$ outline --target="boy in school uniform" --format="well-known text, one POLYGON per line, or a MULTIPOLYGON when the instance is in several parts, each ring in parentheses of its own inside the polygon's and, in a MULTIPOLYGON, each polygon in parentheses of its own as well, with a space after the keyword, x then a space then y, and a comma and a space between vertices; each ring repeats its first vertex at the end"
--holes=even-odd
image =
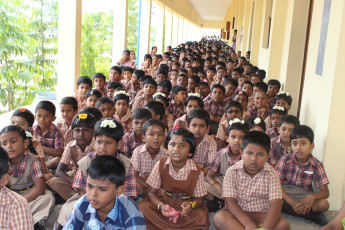
POLYGON ((144 81, 143 85, 144 85, 143 90, 144 94, 141 96, 136 98, 132 106, 132 111, 133 111, 138 108, 142 107, 148 102, 152 100, 157 88, 157 82, 153 79, 152 78, 144 81))
MULTIPOLYGON (((286 109, 288 113, 289 109, 290 110, 292 102, 292 98, 288 92, 287 92, 281 91, 283 92, 279 92, 275 98, 275 104, 276 106, 280 106, 286 109)), ((265 119, 266 127, 267 130, 273 127, 271 121, 270 116, 265 119)))
POLYGON ((114 118, 122 124, 125 132, 126 133, 132 130, 132 125, 131 112, 129 106, 130 99, 129 94, 122 90, 115 93, 113 99, 115 106, 115 111, 114 118))
POLYGON ((97 89, 102 95, 102 97, 106 97, 107 95, 106 84, 107 86, 106 79, 106 78, 104 74, 100 73, 95 73, 93 77, 93 83, 95 87, 95 89, 97 89))
POLYGON ((264 120, 270 115, 270 109, 268 106, 268 97, 266 92, 264 91, 256 91, 254 95, 254 105, 250 108, 248 112, 249 112, 251 117, 254 118, 258 117, 264 120))
POLYGON ((97 100, 96 104, 96 108, 97 108, 101 111, 102 115, 102 118, 113 118, 113 117, 115 113, 115 108, 113 100, 107 97, 103 97, 98 100, 97 100))
MULTIPOLYGON (((270 119, 272 128, 270 128, 266 130, 266 134, 272 139, 277 137, 278 135, 279 137, 279 129, 278 131, 280 121, 283 116, 287 115, 287 111, 284 107, 274 105, 270 113, 270 119)), ((266 119, 267 121, 267 118, 266 119)))
POLYGON ((42 101, 37 104, 35 111, 35 117, 37 124, 33 126, 33 137, 37 139, 41 142, 43 149, 45 155, 46 165, 48 169, 52 169, 57 167, 59 159, 58 158, 62 156, 64 144, 63 141, 63 137, 60 131, 57 126, 52 123, 56 119, 55 114, 56 109, 54 104, 49 101, 42 101))
POLYGON ((120 82, 121 80, 122 69, 118 66, 112 66, 110 69, 109 76, 108 74, 109 78, 109 81, 106 83, 108 84, 112 82, 117 82, 121 84, 123 86, 120 82))
POLYGON ((282 200, 282 191, 281 186, 277 172, 267 163, 270 146, 270 139, 266 134, 258 131, 252 131, 245 135, 242 142, 242 149, 241 160, 227 170, 224 179, 222 191, 222 196, 225 200, 226 206, 214 216, 214 223, 217 229, 231 230, 246 229, 255 229, 259 228, 268 229, 290 229, 289 223, 281 216, 282 200))
POLYGON ((314 148, 314 134, 311 128, 305 125, 301 125, 294 128, 291 133, 291 143, 292 153, 283 156, 278 163, 276 169, 280 177, 282 183, 284 204, 283 207, 283 212, 292 215, 301 217, 312 221, 322 226, 326 225, 328 223, 326 218, 322 212, 326 212, 329 208, 329 204, 326 199, 329 197, 329 193, 328 186, 329 182, 322 163, 312 155, 312 151, 314 148), (316 185, 317 189, 313 186, 316 185))
POLYGON ((78 104, 78 111, 79 111, 85 107, 86 107, 86 100, 85 96, 88 91, 92 89, 92 81, 89 77, 85 76, 81 76, 77 81, 77 91, 75 95, 73 97, 77 100, 78 104))
POLYGON ((131 159, 134 149, 142 144, 142 127, 144 123, 148 120, 152 118, 152 114, 151 113, 148 109, 144 108, 138 108, 132 112, 132 130, 123 135, 122 140, 121 154, 131 159))
POLYGON ((123 88, 122 84, 119 82, 111 82, 107 84, 107 97, 111 99, 113 99, 115 91, 119 88, 123 88))
POLYGON ((280 89, 281 85, 279 81, 274 79, 270 79, 267 84, 268 86, 267 94, 269 99, 268 105, 271 109, 274 106, 275 102, 275 98, 278 93, 280 89))
POLYGON ((174 120, 175 120, 180 117, 185 113, 184 106, 185 101, 187 97, 187 89, 184 87, 179 85, 175 85, 172 89, 172 99, 168 111, 169 109, 169 113, 173 115, 174 120))
POLYGON ((30 212, 27 200, 22 196, 11 190, 6 187, 10 179, 8 172, 9 170, 9 158, 7 152, 0 147, 0 229, 20 229, 33 230, 33 221, 31 212, 30 212))
POLYGON ((63 229, 131 229, 144 230, 146 229, 145 220, 135 203, 129 198, 123 195, 119 195, 123 189, 124 182, 126 177, 125 168, 119 160, 112 156, 99 156, 92 161, 87 169, 87 179, 86 194, 78 200, 68 221, 63 229))

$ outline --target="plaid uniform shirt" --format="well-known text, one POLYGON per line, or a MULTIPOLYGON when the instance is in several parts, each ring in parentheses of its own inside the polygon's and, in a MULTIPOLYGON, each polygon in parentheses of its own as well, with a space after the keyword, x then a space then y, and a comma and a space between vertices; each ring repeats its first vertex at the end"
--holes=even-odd
POLYGON ((77 161, 89 153, 94 151, 92 147, 90 145, 86 147, 84 152, 82 151, 78 145, 75 140, 73 140, 65 147, 64 151, 60 160, 60 163, 67 165, 71 164, 72 165, 77 165, 77 161), (72 156, 78 156, 78 157, 74 159, 78 160, 75 162, 73 161, 72 156))
MULTIPOLYGON (((258 109, 255 105, 251 107, 248 110, 249 113, 252 118, 254 118, 258 117, 258 109)), ((266 118, 270 116, 270 108, 268 107, 264 108, 260 108, 262 109, 266 109, 265 110, 263 117, 261 119, 265 120, 266 118)))
POLYGON ((104 87, 100 90, 99 90, 95 88, 92 88, 97 90, 101 93, 102 97, 106 97, 107 95, 107 90, 106 86, 104 87))
POLYGON ((223 116, 226 103, 223 101, 217 104, 209 97, 208 99, 204 99, 204 109, 209 112, 212 116, 221 117, 223 116))
POLYGON ((86 107, 86 100, 84 96, 84 98, 80 98, 79 93, 78 95, 78 91, 75 95, 72 96, 77 100, 78 104, 78 112, 82 109, 86 107))
POLYGON ((135 203, 129 198, 123 195, 116 197, 115 204, 113 208, 104 220, 104 224, 100 219, 96 209, 93 208, 87 198, 86 194, 77 201, 77 202, 69 219, 65 225, 63 229, 70 230, 76 229, 103 230, 118 230, 122 229, 135 230, 146 230, 146 226, 144 216, 140 211, 135 203))
POLYGON ((226 117, 226 116, 225 112, 222 117, 220 123, 219 121, 219 126, 217 131, 216 138, 220 139, 221 140, 227 141, 226 138, 226 131, 228 124, 226 117))
POLYGON ((131 157, 134 150, 134 149, 142 144, 142 141, 137 140, 135 136, 135 132, 133 131, 131 131, 123 135, 122 140, 123 143, 121 149, 121 153, 123 154, 127 154, 131 157))
POLYGON ((184 111, 185 107, 184 109, 184 104, 182 103, 181 105, 177 106, 174 100, 171 100, 170 105, 168 109, 168 112, 173 115, 173 119, 176 120, 176 119, 181 117, 185 113, 184 111))
POLYGON ((146 95, 143 95, 135 99, 133 104, 132 107, 132 111, 136 110, 134 109, 145 107, 143 106, 151 100, 149 100, 144 96, 146 95))
POLYGON ((209 166, 212 162, 217 152, 217 144, 215 140, 207 134, 205 134, 202 141, 201 142, 196 148, 195 155, 194 153, 193 159, 195 163, 200 164, 205 166, 209 166))
POLYGON ((185 113, 184 115, 175 120, 173 127, 176 127, 174 126, 179 125, 180 127, 181 128, 188 129, 187 116, 185 113))
MULTIPOLYGON (((186 180, 188 177, 191 170, 197 170, 197 168, 194 161, 190 159, 187 160, 185 165, 177 172, 175 170, 172 165, 171 160, 172 159, 168 158, 164 165, 164 167, 169 167, 169 173, 171 177, 176 180, 181 181, 186 180)), ((149 177, 146 182, 148 185, 156 189, 162 188, 161 187, 162 182, 161 180, 159 170, 159 166, 160 162, 157 162, 152 171, 149 177)), ((201 171, 193 193, 194 197, 202 197, 206 195, 207 193, 203 171, 201 171)))
POLYGON ((269 156, 268 163, 272 165, 273 164, 277 164, 279 160, 277 155, 277 151, 280 151, 285 155, 292 153, 291 147, 287 148, 286 149, 282 143, 280 136, 277 137, 272 139, 271 140, 271 148, 269 156), (280 150, 276 149, 275 145, 272 144, 275 143, 279 144, 279 149, 280 150))
POLYGON ((0 229, 18 229, 33 230, 33 221, 31 212, 29 208, 27 200, 22 196, 17 194, 4 186, 0 188, 0 229))
POLYGON ((63 137, 64 139, 64 147, 66 147, 68 143, 74 140, 73 135, 73 129, 72 131, 71 126, 69 129, 63 137))
POLYGON ((322 163, 318 160, 312 155, 310 154, 309 158, 307 163, 301 167, 299 167, 297 161, 296 163, 295 155, 292 153, 282 157, 278 163, 276 169, 278 173, 283 184, 289 184, 298 186, 310 191, 313 191, 312 185, 314 181, 317 187, 319 187, 323 185, 330 184, 326 174, 322 163))
POLYGON ((125 115, 124 115, 121 120, 118 115, 115 112, 114 119, 121 123, 124 129, 125 134, 126 133, 128 132, 132 129, 132 125, 131 112, 129 108, 128 108, 125 115))
POLYGON ((133 152, 133 154, 131 158, 131 162, 136 172, 139 172, 139 176, 144 178, 146 180, 155 164, 162 158, 167 156, 167 154, 164 148, 161 148, 159 152, 155 157, 154 160, 148 151, 147 150, 147 145, 145 144, 136 148, 133 152))
POLYGON ((37 124, 33 126, 33 137, 41 141, 43 147, 45 147, 55 149, 63 148, 64 146, 63 137, 60 131, 57 127, 56 125, 52 124, 51 125, 49 129, 43 134, 41 134, 41 132, 40 128, 37 124))
MULTIPOLYGON (((26 165, 27 167, 28 153, 30 151, 26 150, 24 154, 24 158, 21 160, 17 166, 11 165, 9 162, 9 175, 13 177, 17 178, 23 175, 25 171, 26 165)), ((37 156, 35 156, 34 160, 31 165, 31 169, 30 171, 33 181, 42 177, 45 177, 45 175, 41 162, 40 158, 37 156)))
POLYGON ((138 91, 139 92, 140 90, 140 84, 134 84, 134 89, 132 89, 132 80, 130 80, 127 84, 126 86, 127 90, 127 91, 130 95, 130 98, 134 98, 138 91))
POLYGON ((256 174, 253 178, 248 175, 245 171, 243 164, 243 160, 241 160, 227 170, 225 176, 223 183, 222 192, 222 197, 227 197, 236 198, 239 205, 243 211, 250 212, 267 212, 269 205, 269 201, 276 199, 282 199, 282 190, 281 185, 278 173, 270 165, 266 163, 261 171, 256 174))
POLYGON ((275 131, 276 130, 272 127, 273 128, 270 128, 266 130, 266 134, 271 138, 269 139, 277 138, 279 135, 279 133, 275 131))
POLYGON ((64 147, 66 147, 66 146, 69 142, 73 140, 73 129, 72 131, 71 127, 68 127, 65 121, 62 117, 61 117, 56 120, 56 124, 55 124, 60 131, 63 137, 64 143, 64 147))
POLYGON ((229 167, 237 163, 241 158, 241 156, 238 156, 240 157, 236 159, 232 154, 230 145, 228 145, 228 147, 221 149, 223 150, 218 151, 214 159, 211 164, 210 163, 209 169, 216 173, 220 173, 219 172, 221 168, 221 157, 223 154, 227 154, 228 156, 228 163, 229 167))
POLYGON ((166 113, 165 113, 167 117, 168 132, 172 130, 174 126, 174 119, 172 114, 170 114, 167 110, 166 113))
MULTIPOLYGON (((130 165, 129 168, 126 178, 124 186, 124 194, 127 196, 133 197, 137 197, 138 195, 137 187, 137 183, 134 169, 132 165, 130 165)), ((73 180, 72 187, 74 190, 78 192, 80 190, 85 191, 86 189, 86 183, 87 179, 86 174, 85 176, 79 167, 73 180)), ((91 158, 92 161, 97 156, 96 152, 92 152, 87 155, 91 158)), ((117 152, 115 156, 115 157, 119 159, 119 156, 117 152)))

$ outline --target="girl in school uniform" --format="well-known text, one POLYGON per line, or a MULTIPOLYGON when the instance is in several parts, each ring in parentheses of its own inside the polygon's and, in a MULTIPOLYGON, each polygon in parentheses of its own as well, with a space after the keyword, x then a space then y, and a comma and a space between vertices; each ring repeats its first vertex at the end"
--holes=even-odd
POLYGON ((184 129, 173 129, 168 135, 166 139, 165 146, 168 150, 168 158, 162 158, 154 167, 146 183, 150 186, 147 198, 138 204, 139 208, 144 215, 148 230, 153 229, 209 229, 209 219, 208 212, 204 204, 204 197, 207 193, 205 185, 204 176, 201 166, 196 164, 191 158, 193 157, 196 145, 194 135, 190 132, 184 129))

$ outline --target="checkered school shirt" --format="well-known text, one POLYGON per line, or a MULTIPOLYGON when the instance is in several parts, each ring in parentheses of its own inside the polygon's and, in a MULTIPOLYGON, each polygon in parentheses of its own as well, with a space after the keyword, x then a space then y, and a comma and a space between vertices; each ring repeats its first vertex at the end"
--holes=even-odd
MULTIPOLYGON (((26 150, 24 154, 24 158, 21 160, 17 166, 14 166, 9 163, 9 175, 13 177, 17 178, 23 175, 25 171, 26 165, 27 167, 28 155, 29 150, 26 150)), ((31 170, 30 170, 32 178, 35 182, 35 180, 45 176, 45 175, 41 162, 40 158, 37 156, 36 156, 30 167, 31 167, 31 170)))
MULTIPOLYGON (((187 160, 185 166, 182 168, 177 172, 175 170, 172 165, 170 157, 168 157, 166 163, 165 161, 164 167, 169 167, 169 173, 172 178, 176 180, 182 181, 187 179, 191 170, 197 170, 197 168, 194 161, 190 159, 187 160)), ((162 188, 161 187, 162 182, 160 177, 159 168, 160 162, 157 162, 152 171, 149 177, 146 181, 147 184, 152 187, 156 189, 162 188)), ((207 191, 205 185, 204 173, 201 171, 193 193, 194 197, 202 197, 206 195, 207 191)))
POLYGON ((170 105, 168 109, 168 112, 173 115, 173 119, 176 120, 178 118, 179 118, 185 114, 184 110, 185 108, 184 109, 184 104, 182 103, 181 105, 177 106, 174 100, 171 100, 170 103, 170 105))
POLYGON ((64 119, 61 117, 60 117, 56 120, 55 124, 60 131, 63 137, 64 137, 66 133, 69 129, 69 128, 66 123, 64 119))
POLYGON ((279 135, 279 133, 275 131, 275 130, 273 127, 268 129, 267 128, 266 133, 270 138, 271 139, 277 138, 279 135))
POLYGON ((270 165, 266 163, 261 171, 252 178, 246 173, 243 164, 243 160, 241 160, 227 170, 225 176, 223 183, 222 192, 222 197, 226 198, 227 197, 236 198, 239 205, 243 211, 250 212, 267 212, 269 205, 269 201, 276 199, 282 199, 282 190, 281 185, 278 174, 270 165))
POLYGON ((41 141, 43 147, 45 147, 55 149, 63 148, 64 146, 63 137, 60 131, 57 127, 56 125, 52 124, 51 125, 49 129, 43 134, 41 134, 41 132, 40 128, 37 124, 33 126, 33 137, 41 141))
POLYGON ((106 86, 107 88, 106 84, 101 90, 99 90, 95 88, 92 88, 97 90, 101 93, 102 97, 106 97, 107 95, 107 90, 106 86))
POLYGON ((165 113, 167 117, 168 132, 172 130, 174 126, 174 119, 172 114, 170 114, 167 110, 166 113, 165 113))
POLYGON ((225 111, 224 112, 226 104, 224 101, 220 102, 217 106, 215 103, 211 98, 212 97, 208 97, 210 98, 204 99, 204 109, 210 113, 210 115, 217 117, 222 117, 225 111))
POLYGON ((185 113, 183 116, 178 118, 178 119, 175 120, 173 127, 175 127, 177 125, 181 128, 188 129, 187 119, 187 115, 185 113))
MULTIPOLYGON (((248 109, 248 113, 249 112, 251 117, 254 118, 258 117, 258 110, 256 106, 254 105, 248 109)), ((261 109, 265 109, 265 111, 263 117, 260 118, 264 120, 266 119, 266 118, 270 116, 270 108, 268 107, 264 108, 261 109)))
MULTIPOLYGON (((135 173, 134 169, 132 165, 130 165, 126 178, 124 186, 124 194, 127 196, 133 197, 137 197, 138 193, 137 188, 137 182, 135 177, 135 173)), ((75 176, 73 180, 72 187, 75 191, 83 190, 84 192, 86 189, 86 183, 87 179, 86 175, 83 174, 80 168, 78 168, 75 176)), ((97 156, 96 152, 92 152, 87 155, 91 158, 92 161, 97 156)), ((116 153, 115 157, 119 159, 118 153, 116 153)))
POLYGON ((147 150, 147 145, 145 144, 136 148, 133 152, 133 154, 131 158, 131 162, 136 172, 139 172, 139 176, 144 178, 145 180, 147 179, 155 164, 162 158, 167 156, 166 150, 162 147, 159 152, 155 157, 154 160, 147 150))
POLYGON ((149 100, 144 96, 146 95, 142 95, 142 96, 135 98, 134 103, 133 103, 131 111, 133 111, 138 108, 145 107, 143 106, 151 100, 149 100))
POLYGON ((220 139, 221 140, 227 141, 226 138, 226 131, 228 124, 226 117, 226 113, 224 113, 222 117, 220 122, 219 123, 219 127, 217 131, 216 138, 220 139))
POLYGON ((118 230, 122 229, 133 230, 146 230, 146 226, 144 216, 140 211, 135 203, 129 198, 123 195, 116 197, 115 204, 113 208, 107 216, 104 221, 105 223, 102 222, 97 214, 97 210, 92 207, 89 202, 86 194, 78 200, 70 217, 63 229, 66 230, 77 230, 81 229, 94 230, 118 230))
POLYGON ((18 229, 33 230, 33 222, 32 215, 29 208, 28 203, 24 197, 12 191, 4 186, 0 188, 0 229, 18 229))
POLYGON ((90 145, 86 147, 84 152, 82 151, 78 145, 75 140, 73 140, 65 147, 64 151, 60 160, 60 163, 62 163, 66 165, 69 165, 71 162, 73 166, 76 162, 73 162, 71 156, 74 155, 78 155, 80 159, 89 153, 94 151, 92 147, 90 145))
POLYGON ((220 173, 219 172, 221 168, 221 158, 223 154, 227 154, 228 156, 228 163, 229 167, 233 165, 238 162, 241 158, 241 156, 240 155, 238 159, 234 158, 231 152, 231 148, 230 146, 226 146, 228 147, 221 149, 223 150, 218 151, 214 159, 210 165, 209 168, 209 170, 211 170, 216 173, 220 173))
POLYGON ((274 147, 273 143, 276 143, 280 145, 279 150, 283 152, 284 156, 285 155, 292 153, 291 147, 287 148, 284 147, 281 140, 280 136, 277 137, 272 139, 271 140, 271 145, 270 152, 269 156, 268 163, 272 165, 277 164, 279 160, 277 155, 277 151, 279 151, 274 147))
POLYGON ((217 152, 217 144, 215 140, 207 134, 205 134, 202 141, 201 142, 196 148, 195 155, 194 153, 193 160, 198 164, 200 164, 205 166, 209 166, 212 162, 217 152))
POLYGON ((283 184, 289 184, 298 186, 303 188, 309 191, 313 191, 312 185, 314 181, 317 187, 319 187, 323 185, 330 184, 326 174, 322 163, 318 160, 311 154, 307 163, 301 167, 299 167, 296 161, 295 156, 292 152, 291 154, 285 155, 281 158, 276 167, 278 173, 283 184))
POLYGON ((78 92, 74 95, 72 96, 77 100, 78 104, 78 112, 82 109, 86 107, 86 100, 85 98, 81 99, 78 93, 78 92))
POLYGON ((142 144, 142 141, 137 140, 135 136, 135 132, 133 131, 131 131, 122 136, 122 141, 123 143, 121 149, 121 153, 123 154, 127 154, 131 157, 133 153, 134 149, 142 144))
POLYGON ((64 147, 66 147, 68 143, 74 140, 73 135, 73 129, 72 131, 71 126, 63 137, 64 139, 64 147))
POLYGON ((115 112, 114 119, 121 123, 124 129, 125 134, 126 133, 128 132, 132 129, 132 125, 131 112, 129 108, 128 108, 126 112, 126 113, 122 119, 120 119, 118 115, 115 112))

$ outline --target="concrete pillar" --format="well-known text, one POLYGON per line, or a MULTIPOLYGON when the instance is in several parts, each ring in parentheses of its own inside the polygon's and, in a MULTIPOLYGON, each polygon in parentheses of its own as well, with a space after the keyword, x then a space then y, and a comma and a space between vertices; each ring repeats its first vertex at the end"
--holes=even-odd
POLYGON ((60 101, 64 97, 73 95, 76 89, 76 84, 77 80, 80 76, 80 71, 81 39, 82 8, 82 0, 61 0, 59 2, 59 6, 58 33, 58 77, 56 90, 57 94, 57 100, 60 101))
POLYGON ((139 37, 140 41, 139 50, 138 54, 139 60, 138 66, 139 66, 143 63, 145 54, 149 53, 150 37, 151 16, 151 10, 152 4, 151 0, 141 0, 141 4, 140 23, 139 37))
POLYGON ((167 46, 172 45, 172 11, 165 6, 165 32, 164 30, 165 35, 165 39, 164 50, 165 50, 167 46))
POLYGON ((173 12, 173 21, 172 38, 172 47, 176 47, 178 44, 178 35, 179 21, 179 17, 177 13, 175 12, 173 12))
POLYGON ((251 60, 250 60, 253 65, 258 65, 259 59, 259 55, 261 44, 261 40, 262 26, 263 16, 264 4, 264 0, 255 0, 254 18, 253 23, 252 37, 251 56, 251 60))
POLYGON ((184 43, 183 42, 183 37, 184 29, 184 25, 183 20, 184 20, 183 16, 179 15, 179 22, 178 26, 179 24, 178 31, 178 44, 184 43))
POLYGON ((163 41, 164 35, 164 15, 165 13, 164 4, 157 2, 158 8, 157 16, 157 20, 156 25, 157 25, 156 30, 156 41, 155 46, 157 46, 157 53, 162 54, 164 53, 163 41))

